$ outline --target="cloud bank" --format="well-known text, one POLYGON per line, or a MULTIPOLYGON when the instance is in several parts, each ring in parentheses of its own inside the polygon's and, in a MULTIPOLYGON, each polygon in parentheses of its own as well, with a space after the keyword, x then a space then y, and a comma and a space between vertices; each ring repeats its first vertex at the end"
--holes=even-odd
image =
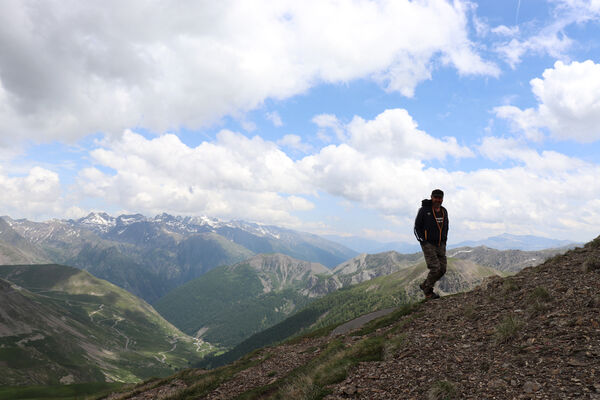
MULTIPOLYGON (((136 125, 157 132, 207 126, 225 115, 239 116, 260 105, 266 98, 281 99, 305 92, 316 84, 346 82, 359 78, 375 79, 387 90, 412 96, 418 83, 430 78, 436 60, 453 67, 461 74, 498 75, 499 68, 479 57, 467 35, 468 7, 461 1, 354 1, 314 0, 305 1, 231 0, 215 2, 180 2, 168 0, 83 2, 74 0, 46 1, 9 0, 3 3, 0 24, 0 108, 1 142, 29 139, 41 142, 56 140, 73 141, 95 132, 119 133, 136 125)), ((281 122, 273 115, 274 124, 281 122)))
POLYGON ((405 228, 410 225, 422 198, 427 197, 432 187, 442 187, 448 194, 446 201, 452 213, 452 227, 455 238, 481 236, 485 237, 508 231, 561 237, 575 230, 583 236, 594 234, 600 221, 599 202, 596 195, 600 190, 600 166, 552 151, 538 152, 515 138, 487 137, 475 149, 459 145, 455 138, 438 139, 419 129, 405 109, 387 110, 369 121, 357 116, 349 124, 334 124, 345 141, 337 145, 328 145, 294 161, 275 143, 256 137, 251 138, 229 131, 220 131, 215 141, 203 143, 196 147, 189 147, 172 134, 149 139, 130 131, 125 132, 122 137, 106 141, 91 154, 98 166, 81 171, 78 184, 85 196, 99 197, 129 209, 152 215, 164 211, 180 214, 205 214, 227 218, 243 218, 301 228, 305 219, 297 216, 313 208, 315 199, 321 194, 331 195, 356 205, 374 210, 405 228), (498 164, 498 168, 463 171, 431 166, 429 160, 457 160, 470 157, 482 157, 498 164))

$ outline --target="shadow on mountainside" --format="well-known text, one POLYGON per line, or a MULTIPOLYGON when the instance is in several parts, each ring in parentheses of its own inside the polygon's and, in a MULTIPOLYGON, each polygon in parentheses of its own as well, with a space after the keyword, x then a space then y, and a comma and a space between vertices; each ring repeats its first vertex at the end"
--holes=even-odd
POLYGON ((512 277, 489 279, 473 291, 401 308, 346 334, 330 338, 331 329, 289 340, 282 345, 260 349, 231 364, 211 371, 187 370, 169 378, 147 382, 130 392, 112 395, 109 399, 321 399, 575 399, 600 399, 600 236, 590 243, 553 258, 538 266, 527 268, 512 277))

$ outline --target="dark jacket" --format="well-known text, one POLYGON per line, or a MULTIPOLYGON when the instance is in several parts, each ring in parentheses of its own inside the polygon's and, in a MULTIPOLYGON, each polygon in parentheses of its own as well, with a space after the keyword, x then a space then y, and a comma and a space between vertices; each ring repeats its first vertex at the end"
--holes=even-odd
POLYGON ((419 210, 415 221, 414 232, 416 237, 419 242, 428 242, 437 246, 444 246, 446 245, 449 223, 447 210, 442 205, 440 212, 436 213, 433 209, 432 202, 429 198, 422 200, 422 206, 419 210), (443 218, 441 223, 437 222, 436 217, 443 218))

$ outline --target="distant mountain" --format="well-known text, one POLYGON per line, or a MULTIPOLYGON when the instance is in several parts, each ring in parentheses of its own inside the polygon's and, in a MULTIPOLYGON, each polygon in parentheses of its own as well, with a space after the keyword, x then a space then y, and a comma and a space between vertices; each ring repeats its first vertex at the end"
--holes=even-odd
POLYGON ((22 236, 15 231, 7 222, 0 218, 0 264, 18 264, 41 263, 49 261, 41 250, 35 246, 22 236))
POLYGON ((0 266, 0 360, 0 385, 51 384, 85 382, 133 382, 153 376, 164 376, 199 359, 207 353, 214 350, 209 345, 185 335, 161 317, 150 305, 114 285, 75 268, 58 265, 18 265, 14 266, 0 266))
MULTIPOLYGON (((198 367, 215 367, 231 362, 254 349, 272 344, 303 332, 341 323, 370 312, 407 303, 423 295, 417 285, 424 280, 428 272, 424 261, 414 265, 402 268, 390 275, 382 276, 338 290, 314 301, 301 310, 275 325, 250 337, 231 350, 221 355, 207 357, 198 363, 198 367)), ((468 260, 449 258, 447 274, 439 281, 437 291, 441 294, 447 294, 470 290, 489 276, 504 276, 504 274, 491 268, 478 265, 468 260)), ((393 255, 389 254, 381 258, 386 258, 393 255)))
POLYGON ((477 241, 466 241, 449 246, 449 248, 485 246, 499 250, 519 250, 532 251, 576 245, 576 242, 565 240, 559 240, 535 236, 529 235, 515 235, 504 233, 504 234, 477 241))
POLYGON ((500 271, 511 273, 515 273, 527 267, 539 265, 548 259, 557 255, 565 253, 571 246, 535 251, 509 250, 499 250, 483 246, 479 246, 474 248, 468 247, 463 247, 452 249, 447 251, 448 256, 472 261, 478 264, 490 267, 500 271))
MULTIPOLYGON (((473 247, 484 246, 500 250, 516 250, 533 251, 554 248, 561 248, 567 246, 572 246, 581 243, 565 240, 559 240, 529 235, 515 235, 504 233, 504 234, 479 240, 464 241, 462 242, 448 245, 448 249, 463 247, 473 247)), ((422 251, 420 245, 416 241, 408 243, 399 241, 386 243, 355 236, 351 236, 347 237, 335 235, 326 235, 324 237, 342 244, 361 253, 367 253, 372 254, 390 251, 408 254, 422 251)))
POLYGON ((3 222, 24 239, 23 246, 11 247, 0 245, 0 257, 19 262, 32 259, 16 258, 20 249, 29 255, 30 249, 23 248, 26 244, 42 255, 40 261, 50 260, 88 270, 95 275, 114 283, 152 303, 172 289, 200 276, 214 267, 233 264, 249 258, 259 252, 279 252, 303 260, 320 263, 332 267, 358 254, 343 246, 314 235, 277 227, 239 221, 222 221, 205 217, 185 217, 162 214, 152 218, 137 214, 113 217, 105 213, 91 213, 86 217, 76 220, 54 220, 43 222, 33 222, 23 219, 17 221, 3 216, 3 222))
POLYGON ((206 341, 228 347, 234 346, 252 334, 272 326, 311 301, 315 297, 324 295, 341 287, 340 283, 327 268, 320 264, 303 261, 281 254, 262 254, 231 266, 218 267, 170 292, 155 303, 156 309, 168 320, 184 332, 201 337, 206 341))

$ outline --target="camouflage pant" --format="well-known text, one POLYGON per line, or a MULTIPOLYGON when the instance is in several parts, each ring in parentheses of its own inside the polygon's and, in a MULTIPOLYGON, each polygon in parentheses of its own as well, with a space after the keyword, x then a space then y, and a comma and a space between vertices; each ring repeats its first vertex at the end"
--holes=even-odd
POLYGON ((445 246, 439 246, 439 247, 427 242, 423 242, 421 245, 426 263, 429 270, 428 276, 423 284, 423 288, 425 292, 431 292, 436 282, 446 273, 447 263, 445 246))

